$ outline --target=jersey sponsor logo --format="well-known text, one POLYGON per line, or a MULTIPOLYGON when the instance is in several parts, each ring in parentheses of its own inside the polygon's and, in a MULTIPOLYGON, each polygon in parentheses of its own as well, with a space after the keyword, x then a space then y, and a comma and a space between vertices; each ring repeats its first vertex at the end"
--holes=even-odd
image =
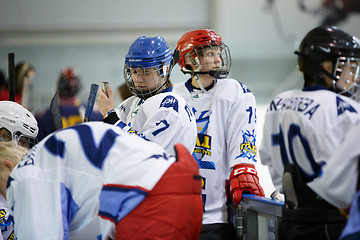
POLYGON ((13 231, 7 239, 8 240, 14 240, 15 239, 14 234, 14 233, 13 231))
POLYGON ((174 111, 178 112, 178 101, 174 96, 170 96, 170 95, 164 98, 160 104, 159 108, 163 107, 166 108, 173 108, 174 110, 174 111))
POLYGON ((251 132, 248 130, 244 131, 242 131, 243 137, 242 135, 243 141, 243 142, 240 146, 240 155, 235 158, 235 159, 240 158, 245 158, 250 159, 254 162, 258 161, 255 158, 257 149, 255 144, 256 140, 255 130, 252 130, 251 132))
POLYGON ((314 100, 309 98, 299 97, 287 98, 283 98, 277 97, 271 102, 269 107, 267 111, 285 111, 283 110, 300 112, 302 113, 310 119, 316 111, 320 106, 320 104, 315 104, 314 100))
POLYGON ((338 116, 340 115, 346 111, 357 113, 357 112, 349 103, 337 96, 336 98, 337 108, 337 112, 338 116))
POLYGON ((210 116, 212 112, 208 110, 204 110, 206 111, 201 112, 199 117, 196 119, 198 133, 197 138, 196 144, 192 155, 198 163, 200 168, 202 169, 206 169, 215 170, 216 168, 215 163, 211 161, 204 161, 202 160, 204 156, 211 156, 211 141, 212 137, 206 134, 205 134, 207 130, 210 120, 210 116))
POLYGON ((131 117, 134 118, 137 114, 141 107, 141 105, 137 105, 133 111, 131 113, 131 117))
POLYGON ((193 153, 194 158, 198 161, 199 165, 200 168, 205 169, 215 169, 215 164, 212 162, 206 161, 202 161, 202 159, 205 155, 210 156, 211 156, 211 136, 205 135, 206 134, 201 134, 199 133, 197 138, 195 147, 193 153))

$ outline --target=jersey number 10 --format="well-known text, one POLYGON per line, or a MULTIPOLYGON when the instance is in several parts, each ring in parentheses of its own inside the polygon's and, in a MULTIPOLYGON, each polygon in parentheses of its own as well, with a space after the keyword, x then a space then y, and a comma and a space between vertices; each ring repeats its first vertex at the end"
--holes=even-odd
MULTIPOLYGON (((290 162, 296 165, 300 170, 304 178, 305 182, 309 182, 320 175, 321 171, 322 164, 317 163, 314 158, 311 151, 310 147, 309 142, 305 136, 301 132, 300 126, 296 124, 290 124, 287 134, 288 146, 287 150, 286 147, 284 135, 281 124, 279 127, 279 133, 275 134, 272 134, 272 142, 273 146, 280 146, 280 152, 284 168, 290 162), (309 163, 313 172, 314 173, 306 173, 299 164, 299 162, 295 155, 294 146, 294 140, 298 137, 301 143, 304 152, 307 159, 306 159, 309 163), (290 159, 288 158, 290 153, 290 159)), ((296 150, 301 151, 301 148, 296 150)))

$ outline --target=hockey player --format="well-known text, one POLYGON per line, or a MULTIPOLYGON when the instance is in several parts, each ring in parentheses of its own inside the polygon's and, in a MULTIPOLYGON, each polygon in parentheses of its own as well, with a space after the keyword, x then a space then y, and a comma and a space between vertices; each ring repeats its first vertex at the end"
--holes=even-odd
POLYGON ((91 122, 75 125, 51 134, 36 145, 30 151, 12 171, 8 181, 7 195, 15 225, 15 239, 100 239, 169 239, 196 240, 200 234, 202 216, 201 183, 197 163, 182 144, 175 145, 176 157, 169 157, 158 144, 144 140, 113 125, 100 122, 91 122))
POLYGON ((38 126, 35 118, 28 110, 19 104, 11 101, 0 101, 0 176, 0 190, 1 188, 0 197, 0 226, 1 232, 0 239, 14 239, 13 230, 14 229, 13 220, 9 215, 6 199, 6 182, 10 172, 15 165, 19 162, 21 158, 27 151, 21 149, 24 148, 29 150, 37 141, 38 126), (13 146, 15 142, 22 148, 13 146))
POLYGON ((13 218, 10 216, 9 218, 9 212, 7 203, 6 198, 6 183, 11 171, 14 167, 28 151, 28 149, 21 146, 17 144, 16 139, 11 141, 3 142, 2 140, 0 143, 0 203, 0 227, 1 229, 0 240, 7 240, 14 239, 14 229, 13 218))
POLYGON ((130 47, 128 53, 125 58, 124 73, 125 80, 130 90, 134 95, 122 102, 119 108, 119 116, 114 109, 114 102, 111 89, 108 86, 108 98, 101 89, 99 91, 98 102, 99 108, 104 117, 103 121, 108 123, 115 124, 130 132, 137 134, 145 139, 159 143, 170 154, 174 154, 173 146, 177 143, 182 143, 192 153, 196 142, 196 124, 194 115, 189 106, 180 96, 172 91, 172 84, 169 78, 171 72, 173 55, 165 40, 161 36, 153 37, 147 37, 143 36, 136 39, 130 47))
MULTIPOLYGON (((346 220, 333 205, 318 196, 323 191, 334 191, 333 187, 326 188, 321 184, 326 166, 331 163, 331 156, 335 153, 349 131, 360 119, 360 105, 356 102, 359 98, 360 40, 335 27, 321 26, 308 32, 295 53, 298 57, 298 68, 304 75, 304 85, 303 89, 290 90, 279 94, 271 103, 266 113, 263 132, 263 139, 260 149, 260 157, 263 164, 268 165, 275 187, 285 194, 285 200, 286 204, 283 210, 283 221, 280 226, 279 233, 280 239, 338 239, 346 220)), ((337 170, 343 161, 339 159, 339 163, 333 165, 337 170)))
POLYGON ((202 194, 204 207, 202 232, 200 238, 208 240, 217 239, 235 239, 236 235, 227 203, 227 199, 232 199, 236 206, 240 201, 244 191, 258 195, 264 196, 263 190, 259 183, 257 172, 254 166, 256 159, 256 104, 254 96, 246 86, 236 80, 226 78, 230 69, 231 62, 229 50, 218 34, 211 30, 205 29, 187 32, 178 41, 176 49, 182 53, 179 62, 182 71, 192 76, 187 82, 176 84, 173 90, 178 93, 188 102, 195 113, 198 133, 198 137, 193 156, 198 161, 200 168, 200 173, 203 179, 202 194), (228 190, 230 179, 230 193, 228 190))
MULTIPOLYGON (((59 105, 62 118, 63 129, 64 128, 83 122, 83 118, 85 111, 86 106, 82 103, 78 97, 78 95, 82 87, 82 82, 77 70, 70 67, 65 67, 60 73, 56 85, 59 92, 59 105)), ((40 142, 44 138, 49 134, 55 131, 52 118, 50 109, 46 109, 46 110, 39 113, 35 116, 38 122, 39 126, 39 133, 38 137, 40 142)), ((102 121, 102 115, 99 111, 94 110, 92 114, 91 121, 102 121)))

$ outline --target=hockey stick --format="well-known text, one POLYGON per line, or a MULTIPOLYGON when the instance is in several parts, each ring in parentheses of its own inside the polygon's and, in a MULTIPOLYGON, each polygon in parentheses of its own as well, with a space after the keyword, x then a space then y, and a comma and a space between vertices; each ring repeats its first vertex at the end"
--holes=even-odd
POLYGON ((167 75, 167 79, 169 79, 173 68, 178 62, 180 60, 180 56, 181 56, 180 50, 176 50, 178 49, 174 50, 173 57, 173 58, 170 65, 169 71, 167 75))
POLYGON ((108 82, 102 82, 102 89, 104 93, 105 93, 107 97, 109 97, 108 94, 107 90, 108 82))
POLYGON ((58 102, 58 90, 57 90, 51 101, 50 105, 50 109, 53 125, 56 131, 63 128, 62 119, 62 118, 58 102))
POLYGON ((90 121, 93 110, 94 105, 96 97, 96 96, 98 89, 98 85, 96 84, 91 84, 90 91, 87 103, 84 119, 84 122, 88 122, 90 121))
POLYGON ((15 66, 14 53, 9 53, 8 56, 8 67, 9 85, 9 101, 11 101, 15 102, 15 91, 16 87, 15 76, 15 66))

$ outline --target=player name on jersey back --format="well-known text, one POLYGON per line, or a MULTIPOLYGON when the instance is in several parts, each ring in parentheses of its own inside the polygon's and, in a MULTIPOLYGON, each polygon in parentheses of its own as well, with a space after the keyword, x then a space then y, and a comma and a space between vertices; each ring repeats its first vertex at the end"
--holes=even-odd
POLYGON ((316 102, 314 101, 316 100, 306 97, 292 97, 286 98, 280 97, 276 97, 271 103, 269 108, 268 111, 275 111, 290 110, 294 111, 301 112, 310 119, 316 111, 320 106, 320 104, 316 102))

